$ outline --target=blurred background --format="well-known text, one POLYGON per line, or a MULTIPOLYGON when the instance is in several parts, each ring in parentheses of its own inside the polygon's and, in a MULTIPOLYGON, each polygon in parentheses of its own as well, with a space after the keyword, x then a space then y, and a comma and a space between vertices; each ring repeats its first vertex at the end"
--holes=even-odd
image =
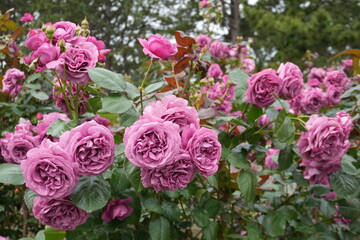
POLYGON ((217 0, 130 0, 91 0, 87 1, 71 0, 1 0, 1 9, 3 13, 7 10, 13 8, 16 15, 11 18, 18 21, 24 13, 29 12, 35 16, 34 28, 40 28, 43 23, 64 20, 80 23, 86 17, 90 25, 91 34, 104 41, 112 51, 107 59, 107 66, 112 70, 131 75, 135 81, 144 63, 149 58, 142 53, 141 47, 136 38, 146 38, 151 34, 161 34, 172 39, 175 30, 182 30, 187 34, 194 37, 199 34, 208 34, 214 39, 229 42, 236 42, 238 36, 242 36, 245 40, 253 39, 252 47, 255 55, 257 70, 268 66, 277 65, 281 62, 290 61, 304 67, 308 58, 312 58, 313 66, 324 66, 330 57, 341 51, 351 48, 360 48, 360 0, 354 0, 217 0))

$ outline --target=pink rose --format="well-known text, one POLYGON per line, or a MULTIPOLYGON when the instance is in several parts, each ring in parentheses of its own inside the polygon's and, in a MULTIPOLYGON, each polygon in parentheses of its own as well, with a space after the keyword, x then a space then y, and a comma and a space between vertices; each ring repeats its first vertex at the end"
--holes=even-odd
POLYGON ((194 177, 196 172, 196 168, 192 162, 192 159, 188 152, 182 150, 180 154, 176 158, 175 162, 171 164, 165 166, 161 168, 148 169, 144 168, 141 169, 141 178, 142 182, 145 187, 153 187, 156 192, 170 190, 168 191, 173 191, 177 189, 184 189, 190 182, 194 177))
POLYGON ((235 97, 235 88, 236 84, 232 83, 229 81, 229 77, 228 75, 224 75, 221 82, 217 82, 212 86, 210 90, 209 96, 212 100, 221 99, 219 100, 224 99, 228 101, 233 101, 235 97))
POLYGON ((207 48, 209 47, 211 42, 211 38, 207 35, 199 35, 201 36, 197 36, 196 39, 198 49, 201 49, 205 47, 207 48))
POLYGON ((60 230, 68 231, 73 230, 79 225, 85 223, 90 215, 81 209, 75 206, 70 200, 66 199, 48 199, 40 197, 36 197, 34 200, 33 213, 34 215, 42 224, 50 226, 55 229, 60 230))
POLYGON ((242 69, 244 72, 252 74, 254 72, 256 65, 254 59, 246 58, 242 60, 242 65, 243 65, 242 69))
POLYGON ((222 77, 223 73, 223 72, 218 64, 214 64, 210 66, 208 70, 208 76, 211 77, 218 78, 222 77))
POLYGON ((337 112, 336 117, 338 121, 341 125, 343 128, 346 135, 346 136, 350 137, 349 136, 352 130, 353 126, 352 120, 351 116, 347 113, 343 111, 339 111, 341 112, 337 112))
POLYGON ((147 55, 151 57, 151 58, 166 59, 176 54, 178 50, 176 46, 172 45, 168 39, 160 35, 156 34, 157 35, 151 35, 147 40, 139 38, 138 39, 138 40, 143 47, 143 53, 147 55))
POLYGON ((73 162, 69 154, 64 149, 60 147, 58 143, 51 142, 49 139, 44 139, 39 147, 31 149, 27 153, 27 159, 21 162, 21 168, 26 184, 26 186, 39 195, 45 198, 58 199, 67 197, 73 192, 79 179, 78 172, 79 167, 77 163, 73 162))
POLYGON ((87 41, 92 43, 96 46, 99 51, 103 49, 105 47, 105 43, 101 40, 97 40, 96 37, 92 36, 89 36, 87 39, 87 41))
POLYGON ((226 57, 229 53, 229 47, 223 43, 217 40, 215 40, 215 41, 211 43, 210 48, 211 49, 209 49, 212 56, 218 58, 222 58, 226 57))
POLYGON ((128 204, 132 202, 133 200, 132 198, 129 198, 125 199, 115 199, 110 201, 107 206, 105 211, 102 213, 101 217, 104 221, 109 222, 115 218, 121 221, 128 217, 132 214, 133 210, 128 204))
POLYGON ((70 121, 66 114, 59 113, 55 112, 54 112, 52 113, 51 113, 44 115, 41 116, 41 122, 39 122, 35 128, 35 129, 40 137, 43 138, 46 134, 49 127, 52 123, 59 119, 66 121, 70 121))
POLYGON ((33 18, 32 14, 28 13, 25 13, 23 17, 20 18, 20 21, 23 22, 30 22, 34 20, 34 16, 33 18))
POLYGON ((24 44, 25 44, 26 48, 27 46, 30 50, 34 51, 38 49, 43 43, 48 43, 50 42, 45 33, 40 29, 30 29, 24 44))
POLYGON ((342 71, 334 70, 336 71, 329 72, 326 76, 323 81, 324 83, 327 87, 331 85, 335 87, 339 87, 343 89, 346 89, 350 80, 344 72, 342 71))
POLYGON ((300 100, 300 109, 302 112, 311 113, 315 113, 321 109, 322 108, 328 105, 328 100, 326 94, 327 93, 324 93, 322 89, 318 88, 307 88, 301 93, 300 100))
POLYGON ((2 91, 6 93, 9 93, 10 96, 14 96, 18 94, 22 88, 22 80, 25 80, 26 78, 24 72, 21 71, 16 68, 12 68, 7 70, 2 81, 3 85, 3 87, 2 91))
POLYGON ((195 124, 196 127, 200 127, 198 114, 195 108, 188 106, 188 101, 184 99, 177 97, 173 95, 169 95, 164 97, 163 97, 161 101, 155 101, 148 104, 145 108, 143 114, 144 114, 140 119, 147 118, 147 115, 151 115, 162 119, 168 121, 178 124, 180 126, 181 130, 185 127, 191 124, 195 124))
MULTIPOLYGON (((230 114, 231 111, 233 106, 232 107, 232 102, 230 101, 225 100, 213 108, 216 110, 216 111, 225 113, 226 114, 230 114)), ((221 116, 221 114, 216 114, 219 116, 221 116)))
POLYGON ((74 36, 76 31, 76 24, 68 21, 60 21, 52 25, 54 29, 53 39, 53 43, 56 44, 59 40, 64 39, 65 41, 68 40, 74 36))
POLYGON ((156 168, 160 168, 166 165, 173 163, 180 150, 181 139, 180 136, 180 129, 179 125, 172 122, 163 120, 158 118, 151 118, 151 115, 147 115, 147 118, 144 118, 135 122, 133 126, 126 128, 124 136, 125 154, 128 159, 136 166, 152 169, 156 168))
POLYGON ((59 144, 70 154, 71 160, 79 164, 79 174, 87 176, 96 176, 101 174, 107 170, 114 162, 115 146, 114 139, 111 131, 106 127, 94 121, 90 121, 82 124, 71 130, 66 132, 60 136, 59 144))
POLYGON ((312 87, 321 87, 323 80, 324 79, 326 75, 326 71, 322 68, 313 68, 310 71, 309 75, 308 73, 308 80, 307 85, 311 86, 312 87))
POLYGON ((283 83, 281 79, 276 75, 276 71, 272 69, 265 69, 253 75, 247 80, 248 84, 248 88, 245 94, 245 100, 249 103, 257 105, 258 107, 265 108, 269 106, 276 101, 276 99, 273 94, 278 96, 283 83))
POLYGON ((60 48, 48 43, 43 43, 38 49, 31 53, 30 57, 24 59, 27 64, 30 65, 33 61, 37 59, 36 65, 37 67, 36 72, 40 72, 46 69, 47 69, 47 64, 51 62, 55 61, 59 58, 60 54, 60 48))
POLYGON ((351 59, 346 59, 342 61, 342 69, 345 71, 352 71, 353 69, 353 60, 351 59))
POLYGON ((202 176, 207 177, 212 175, 217 172, 218 168, 218 163, 221 157, 221 151, 222 147, 218 140, 218 134, 214 131, 204 127, 197 129, 192 125, 184 130, 182 137, 182 147, 189 152, 193 160, 193 163, 197 168, 202 176))
POLYGON ((59 64, 56 69, 58 73, 61 78, 66 80, 73 84, 87 84, 90 80, 88 73, 88 68, 92 68, 95 67, 98 60, 98 51, 97 46, 90 42, 85 42, 78 45, 72 45, 68 47, 65 53, 61 55, 61 59, 59 64), (64 64, 65 66, 65 73, 64 70, 64 64))
POLYGON ((265 167, 269 169, 278 169, 278 166, 273 159, 273 156, 275 156, 279 154, 280 152, 280 150, 278 149, 269 148, 267 154, 266 152, 265 163, 265 167))
POLYGON ((282 63, 279 67, 277 71, 279 77, 283 80, 283 84, 280 90, 280 96, 284 99, 292 99, 299 95, 304 85, 303 79, 303 75, 299 67, 292 63, 288 62, 284 64, 282 63))
MULTIPOLYGON (((264 126, 270 122, 270 121, 269 117, 265 114, 262 115, 258 118, 257 123, 258 124, 261 126, 264 126)), ((268 124, 266 128, 272 128, 272 124, 268 124)))
MULTIPOLYGON (((54 104, 61 109, 62 112, 69 114, 69 112, 64 95, 63 93, 57 90, 57 88, 53 87, 53 92, 54 104)), ((89 97, 89 93, 83 89, 81 89, 78 94, 78 99, 80 102, 78 108, 78 113, 79 115, 83 115, 87 110, 86 102, 88 101, 89 97)), ((66 88, 65 93, 68 99, 71 99, 71 95, 76 95, 76 86, 74 83, 71 88, 71 93, 70 95, 70 91, 66 88)), ((56 78, 54 81, 56 86, 60 86, 59 85, 56 78)))
POLYGON ((342 89, 340 87, 336 87, 331 85, 327 87, 326 92, 327 99, 329 104, 335 105, 339 103, 341 99, 342 89))

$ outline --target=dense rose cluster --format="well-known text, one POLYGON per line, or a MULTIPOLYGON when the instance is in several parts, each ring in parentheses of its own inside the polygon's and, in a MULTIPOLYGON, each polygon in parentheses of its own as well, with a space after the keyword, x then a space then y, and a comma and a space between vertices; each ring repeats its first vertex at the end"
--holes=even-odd
POLYGON ((215 173, 218 169, 218 163, 221 153, 221 146, 217 139, 217 133, 212 130, 200 127, 198 115, 196 110, 188 105, 187 101, 173 95, 169 95, 164 97, 161 101, 155 101, 149 104, 144 110, 144 115, 133 126, 126 128, 124 137, 125 153, 126 157, 136 166, 141 167, 141 176, 144 187, 152 187, 157 191, 172 190, 185 188, 195 175, 198 170, 202 176, 208 177, 215 173))
POLYGON ((303 133, 298 142, 299 151, 303 159, 301 165, 306 167, 305 173, 305 178, 310 180, 311 183, 316 184, 323 184, 328 185, 328 175, 340 169, 341 163, 341 159, 350 147, 350 143, 348 139, 352 128, 352 121, 350 115, 344 112, 338 112, 335 118, 323 117, 316 115, 312 115, 306 124, 307 132, 303 133))

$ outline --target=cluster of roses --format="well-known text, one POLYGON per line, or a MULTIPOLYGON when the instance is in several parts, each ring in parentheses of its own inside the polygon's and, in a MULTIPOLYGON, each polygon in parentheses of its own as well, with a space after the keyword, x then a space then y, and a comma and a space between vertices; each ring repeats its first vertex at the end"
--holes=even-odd
POLYGON ((326 70, 322 68, 312 68, 308 76, 307 88, 302 89, 301 93, 296 98, 289 101, 291 107, 295 113, 301 112, 308 113, 317 113, 320 109, 329 105, 335 105, 339 103, 343 91, 347 90, 351 86, 352 82, 350 78, 347 77, 346 73, 341 70, 336 70, 332 68, 329 68, 326 70))
POLYGON ((80 102, 77 111, 81 114, 86 111, 85 101, 89 98, 88 93, 83 90, 83 86, 87 84, 90 80, 87 69, 95 67, 97 63, 102 63, 106 61, 106 54, 111 51, 105 48, 104 42, 89 35, 88 23, 85 19, 79 27, 74 23, 66 21, 62 21, 52 24, 50 23, 44 24, 42 29, 30 29, 24 45, 32 51, 29 57, 24 58, 26 64, 35 69, 35 72, 40 72, 46 69, 54 69, 56 72, 53 82, 54 87, 53 96, 55 100, 55 105, 61 108, 63 112, 69 112, 65 99, 76 95, 80 102), (67 91, 58 91, 64 86, 67 91))
POLYGON ((306 167, 304 174, 306 179, 308 179, 313 184, 321 184, 329 186, 329 175, 340 169, 341 165, 341 160, 349 148, 350 147, 350 143, 348 139, 353 126, 351 117, 348 113, 342 112, 338 112, 335 118, 331 118, 324 116, 312 115, 306 124, 307 132, 303 133, 298 142, 299 151, 303 159, 301 165, 306 167))
POLYGON ((141 178, 142 182, 145 187, 152 187, 157 191, 173 190, 185 188, 194 177, 198 170, 202 176, 207 177, 213 175, 218 169, 218 163, 221 156, 221 145, 218 141, 216 132, 207 128, 200 127, 198 115, 195 108, 188 106, 188 101, 173 95, 164 96, 161 101, 155 101, 148 104, 145 108, 142 117, 130 127, 126 128, 124 137, 125 153, 126 157, 136 166, 141 167, 141 178))
POLYGON ((303 79, 303 75, 299 67, 292 63, 288 62, 280 65, 277 71, 273 69, 265 69, 249 77, 247 81, 248 85, 245 95, 245 99, 247 102, 259 106, 257 107, 265 108, 269 106, 275 102, 278 97, 288 100, 295 98, 299 95, 304 84, 303 79))

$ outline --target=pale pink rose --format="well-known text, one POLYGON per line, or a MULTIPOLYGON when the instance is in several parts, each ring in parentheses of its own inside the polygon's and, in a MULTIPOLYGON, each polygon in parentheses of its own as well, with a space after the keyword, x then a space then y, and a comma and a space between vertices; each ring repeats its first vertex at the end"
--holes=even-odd
POLYGON ((147 40, 139 38, 138 39, 138 40, 143 47, 143 51, 144 53, 152 58, 165 59, 167 59, 172 56, 176 54, 178 50, 176 46, 172 45, 168 39, 160 35, 156 34, 157 35, 149 35, 151 36, 147 40))
POLYGON ((50 42, 45 33, 40 29, 30 29, 28 35, 27 33, 27 38, 24 43, 26 47, 33 51, 37 50, 43 43, 48 43, 50 42))
POLYGON ((34 16, 33 18, 32 14, 28 13, 25 13, 20 19, 21 22, 30 22, 34 20, 34 16))
POLYGON ((299 67, 291 62, 288 62, 284 64, 282 63, 279 67, 277 71, 278 75, 283 81, 283 83, 279 93, 281 98, 288 100, 288 99, 292 99, 299 95, 304 85, 303 79, 303 75, 299 67))
POLYGON ((229 47, 223 43, 218 40, 214 40, 216 41, 212 42, 209 49, 212 56, 218 58, 222 58, 226 57, 229 53, 229 47))
POLYGON ((15 96, 19 93, 22 88, 23 84, 22 82, 26 79, 24 72, 21 71, 16 68, 12 68, 7 70, 2 81, 3 87, 2 92, 9 93, 10 96, 15 96))
POLYGON ((121 221, 128 217, 132 214, 133 210, 128 204, 132 202, 133 200, 132 198, 129 198, 125 199, 115 199, 110 201, 107 205, 106 210, 102 213, 101 217, 103 221, 109 222, 115 218, 121 221))

